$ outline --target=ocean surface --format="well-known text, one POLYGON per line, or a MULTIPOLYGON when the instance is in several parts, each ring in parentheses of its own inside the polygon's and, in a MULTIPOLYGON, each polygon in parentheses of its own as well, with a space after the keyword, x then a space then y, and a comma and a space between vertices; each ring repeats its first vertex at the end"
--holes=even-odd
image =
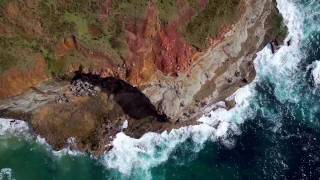
POLYGON ((282 14, 289 29, 289 34, 285 41, 291 41, 291 45, 282 47, 276 54, 272 54, 270 48, 266 47, 258 53, 254 63, 258 74, 255 81, 239 90, 234 94, 237 104, 235 108, 229 111, 220 108, 199 120, 203 124, 183 128, 161 134, 149 133, 138 139, 133 139, 120 132, 113 142, 114 149, 98 158, 65 149, 60 151, 53 151, 47 143, 40 137, 34 138, 30 129, 24 122, 20 121, 13 123, 4 119, 0 119, 0 180, 10 179, 21 180, 64 180, 75 179, 80 180, 97 179, 153 179, 157 180, 172 179, 222 179, 226 180, 241 179, 286 179, 290 180, 309 179, 320 179, 320 11, 320 0, 277 0, 279 10, 282 14))

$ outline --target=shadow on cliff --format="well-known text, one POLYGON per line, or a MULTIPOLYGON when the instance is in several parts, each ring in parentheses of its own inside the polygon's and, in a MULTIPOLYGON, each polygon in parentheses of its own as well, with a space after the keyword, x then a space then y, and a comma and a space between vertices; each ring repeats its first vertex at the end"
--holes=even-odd
POLYGON ((152 117, 156 118, 159 122, 164 122, 168 121, 167 115, 159 114, 156 109, 150 101, 149 98, 144 95, 139 89, 120 79, 112 77, 102 78, 98 75, 88 74, 82 73, 81 71, 77 71, 75 76, 73 77, 72 81, 79 80, 85 81, 95 86, 99 86, 103 91, 109 95, 113 95, 115 100, 121 107, 124 112, 129 116, 134 119, 142 119, 148 117, 152 117))

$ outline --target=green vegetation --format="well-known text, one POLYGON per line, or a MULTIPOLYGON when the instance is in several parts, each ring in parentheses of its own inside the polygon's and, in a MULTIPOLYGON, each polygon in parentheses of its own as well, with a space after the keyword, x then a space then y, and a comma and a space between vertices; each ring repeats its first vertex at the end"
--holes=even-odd
POLYGON ((4 5, 9 1, 7 0, 0 0, 0 8, 4 6, 2 5, 4 5))
POLYGON ((286 37, 287 33, 287 31, 288 31, 286 26, 285 26, 283 22, 283 18, 278 12, 273 19, 272 30, 272 31, 276 36, 276 38, 282 38, 286 37))
MULTIPOLYGON (((64 74, 70 64, 79 63, 83 64, 88 62, 79 53, 74 52, 60 60, 55 55, 56 44, 64 38, 73 35, 77 36, 81 43, 92 49, 106 53, 112 57, 113 63, 122 64, 122 58, 128 53, 128 49, 123 30, 125 25, 132 24, 132 32, 139 28, 139 23, 144 20, 150 0, 114 0, 106 22, 99 21, 99 0, 40 0, 35 9, 23 9, 21 11, 31 11, 42 24, 44 35, 40 37, 28 37, 21 27, 13 25, 5 16, 0 17, 0 22, 5 21, 4 24, 9 24, 13 31, 16 33, 14 37, 1 37, 0 48, 0 73, 12 67, 17 66, 22 69, 26 69, 32 66, 32 62, 27 52, 38 53, 42 53, 45 58, 48 69, 48 73, 56 76, 64 74)), ((200 12, 198 0, 188 0, 189 6, 196 10, 198 14, 193 18, 191 22, 181 29, 187 41, 196 47, 204 48, 207 41, 206 37, 212 37, 216 36, 222 25, 227 25, 233 22, 237 16, 236 11, 240 0, 210 0, 207 9, 200 12)), ((160 22, 164 25, 177 18, 178 11, 177 7, 176 0, 157 0, 155 5, 159 11, 159 16, 160 22)), ((12 2, 7 0, 0 0, 0 8, 4 6, 6 2, 12 2)), ((22 0, 13 0, 20 3, 26 3, 22 0)), ((21 7, 26 7, 22 4, 21 7)))
MULTIPOLYGON (((122 31, 122 25, 118 17, 117 10, 129 12, 128 10, 131 9, 135 10, 137 14, 141 14, 141 12, 133 7, 136 4, 130 4, 131 6, 126 6, 117 1, 113 3, 114 6, 121 9, 115 9, 114 15, 110 16, 107 24, 102 24, 97 20, 98 16, 98 9, 97 0, 71 0, 67 1, 49 0, 42 0, 39 6, 40 14, 44 27, 56 41, 58 41, 65 37, 69 37, 71 35, 76 35, 81 42, 92 49, 96 49, 109 54, 117 61, 121 61, 119 53, 124 52, 118 48, 124 47, 123 43, 119 41, 122 31), (90 33, 90 28, 93 28, 100 32, 96 35, 90 33)), ((69 63, 62 63, 59 59, 57 61, 53 55, 47 55, 46 57, 50 74, 62 74, 65 70, 64 66, 69 63)), ((70 60, 66 60, 70 63, 76 60, 70 56, 70 60)), ((48 50, 49 54, 52 54, 52 50, 48 50)), ((136 5, 141 3, 137 1, 136 5)), ((74 54, 75 57, 79 55, 74 54)))
POLYGON ((23 71, 27 71, 31 69, 35 64, 35 62, 33 58, 27 55, 24 55, 27 53, 21 54, 16 54, 18 50, 19 51, 21 52, 25 50, 21 49, 15 49, 15 51, 6 51, 6 49, 1 49, 0 52, 0 74, 3 73, 13 67, 23 71))
POLYGON ((0 52, 0 74, 4 72, 12 67, 16 66, 18 64, 19 60, 20 59, 18 59, 10 53, 7 52, 1 49, 0 52))
POLYGON ((144 18, 148 4, 149 4, 149 0, 115 0, 117 1, 113 1, 112 9, 113 13, 113 15, 125 17, 129 17, 132 19, 140 19, 144 18))
POLYGON ((38 9, 40 10, 39 14, 41 18, 41 21, 43 25, 47 32, 49 32, 53 39, 54 37, 56 41, 63 37, 71 34, 75 31, 74 27, 75 25, 74 23, 68 22, 63 18, 64 12, 58 10, 60 9, 60 8, 55 0, 44 0, 39 3, 39 7, 38 9))
POLYGON ((45 58, 47 65, 48 69, 48 73, 56 76, 63 75, 68 69, 69 65, 76 63, 80 63, 82 64, 86 62, 80 55, 75 52, 61 59, 57 59, 54 54, 55 43, 61 40, 66 37, 70 37, 71 35, 75 35, 83 42, 92 48, 99 47, 96 43, 100 39, 95 39, 90 35, 89 30, 89 25, 93 24, 97 25, 96 15, 98 8, 96 0, 72 0, 68 1, 48 0, 42 0, 39 4, 39 13, 43 26, 50 36, 54 41, 52 45, 42 49, 41 51, 45 58))
MULTIPOLYGON (((38 52, 40 41, 39 39, 31 38, 27 38, 24 34, 23 29, 12 26, 9 28, 16 33, 8 37, 0 35, 0 74, 1 74, 14 67, 15 68, 22 71, 28 71, 35 66, 35 60, 33 56, 36 52, 38 52)), ((0 23, 3 25, 10 24, 10 23, 3 13, 3 9, 6 4, 13 1, 5 0, 0 0, 0 23)))
MULTIPOLYGON (((71 63, 78 62, 84 63, 86 60, 77 60, 77 58, 84 58, 75 52, 62 60, 56 58, 54 54, 55 44, 65 38, 75 34, 79 40, 88 47, 107 53, 111 56, 115 63, 122 64, 122 57, 126 55, 128 48, 124 38, 123 25, 124 27, 123 19, 135 26, 139 21, 144 20, 150 0, 121 0, 113 1, 111 10, 107 22, 102 24, 98 19, 99 15, 99 8, 98 0, 69 0, 65 1, 53 0, 40 0, 36 9, 34 9, 34 13, 38 15, 45 32, 50 36, 50 40, 44 42, 26 37, 22 29, 18 27, 13 31, 20 34, 18 39, 15 44, 10 44, 8 47, 15 49, 19 47, 24 48, 29 48, 44 55, 48 68, 48 73, 55 75, 63 74, 66 70, 66 66, 71 63), (96 32, 91 32, 93 28, 96 32)), ((155 1, 158 8, 160 21, 165 24, 177 17, 176 0, 159 0, 155 1)), ((2 71, 16 65, 15 60, 2 66, 2 71)), ((8 57, 5 59, 13 59, 16 54, 2 53, 2 56, 8 57)), ((6 0, 0 0, 0 5, 5 4, 6 0)), ((23 1, 15 0, 19 3, 24 3, 23 1)), ((39 37, 39 39, 44 39, 44 37, 39 37)), ((15 59, 21 59, 20 57, 15 59)), ((2 64, 4 64, 2 59, 2 64)))
POLYGON ((37 52, 34 50, 38 48, 38 42, 35 40, 29 40, 29 41, 25 39, 20 36, 17 36, 12 38, 8 38, 0 37, 0 74, 13 67, 15 67, 20 70, 25 71, 27 71, 34 67, 35 62, 33 58, 34 57, 30 57, 30 54, 37 52))
POLYGON ((77 29, 77 34, 80 39, 84 39, 88 37, 89 37, 89 33, 87 20, 79 16, 73 14, 67 13, 64 16, 64 21, 68 23, 76 25, 75 26, 76 31, 77 29))
POLYGON ((159 17, 162 24, 166 24, 171 21, 175 19, 177 15, 177 9, 176 0, 157 0, 156 3, 157 6, 159 11, 159 17))
MULTIPOLYGON (((239 0, 210 0, 206 8, 195 16, 190 23, 185 26, 182 30, 185 38, 189 43, 198 48, 203 49, 207 48, 207 37, 216 37, 223 26, 232 24, 236 21, 239 15, 237 12, 239 12, 239 8, 240 2, 239 0)), ((192 6, 196 6, 193 2, 192 6)), ((189 5, 191 1, 189 0, 189 5)))
POLYGON ((200 10, 199 0, 187 0, 187 1, 189 5, 189 7, 190 7, 196 11, 197 12, 201 11, 200 10))
POLYGON ((64 62, 62 61, 57 60, 54 56, 54 52, 52 52, 52 50, 42 48, 44 49, 41 49, 43 55, 47 65, 47 73, 55 76, 59 76, 60 75, 64 72, 65 68, 64 66, 65 66, 64 62))

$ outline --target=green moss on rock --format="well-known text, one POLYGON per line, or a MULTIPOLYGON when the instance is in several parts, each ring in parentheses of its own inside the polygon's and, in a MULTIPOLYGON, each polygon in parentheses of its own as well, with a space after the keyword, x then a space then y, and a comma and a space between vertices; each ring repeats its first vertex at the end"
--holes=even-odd
POLYGON ((18 63, 19 62, 18 58, 17 58, 10 53, 6 52, 7 51, 0 50, 0 74, 1 74, 12 67, 16 66, 18 63))
POLYGON ((36 40, 27 40, 20 36, 19 36, 8 38, 4 37, 0 37, 0 74, 14 67, 15 68, 22 71, 27 71, 31 69, 35 65, 35 61, 32 56, 31 54, 37 53, 38 43, 36 40))
POLYGON ((147 8, 149 4, 149 0, 116 0, 118 1, 113 1, 112 8, 113 15, 118 15, 124 17, 129 17, 132 19, 143 19, 146 12, 147 8))
POLYGON ((157 0, 156 3, 159 13, 160 22, 163 24, 167 24, 173 20, 176 19, 178 10, 177 7, 176 0, 157 0))
POLYGON ((283 21, 283 18, 280 13, 276 13, 273 19, 272 30, 275 35, 277 39, 282 40, 287 36, 288 30, 283 21))
MULTIPOLYGON (((192 45, 200 49, 204 49, 208 46, 207 42, 209 37, 216 37, 223 26, 232 24, 237 21, 238 15, 239 10, 238 9, 240 4, 240 0, 210 0, 207 6, 204 10, 200 12, 182 29, 185 39, 192 45)), ((194 7, 194 2, 193 5, 194 7)))

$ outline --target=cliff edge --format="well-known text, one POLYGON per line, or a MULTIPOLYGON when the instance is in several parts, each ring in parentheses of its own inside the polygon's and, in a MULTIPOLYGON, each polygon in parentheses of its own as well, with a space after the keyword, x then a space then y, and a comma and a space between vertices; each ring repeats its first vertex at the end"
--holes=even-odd
POLYGON ((111 148, 109 144, 118 132, 123 131, 130 136, 139 137, 149 131, 158 132, 196 123, 196 119, 203 115, 217 102, 224 101, 227 108, 232 108, 233 101, 228 99, 236 90, 252 81, 255 76, 253 61, 256 55, 267 43, 278 44, 283 41, 287 30, 278 11, 274 0, 177 0, 173 1, 151 0, 128 1, 124 0, 91 0, 87 1, 77 0, 5 0, 0 2, 0 117, 16 118, 28 121, 36 133, 42 135, 56 150, 67 146, 69 138, 73 137, 76 143, 74 148, 96 154, 100 154, 111 148))

